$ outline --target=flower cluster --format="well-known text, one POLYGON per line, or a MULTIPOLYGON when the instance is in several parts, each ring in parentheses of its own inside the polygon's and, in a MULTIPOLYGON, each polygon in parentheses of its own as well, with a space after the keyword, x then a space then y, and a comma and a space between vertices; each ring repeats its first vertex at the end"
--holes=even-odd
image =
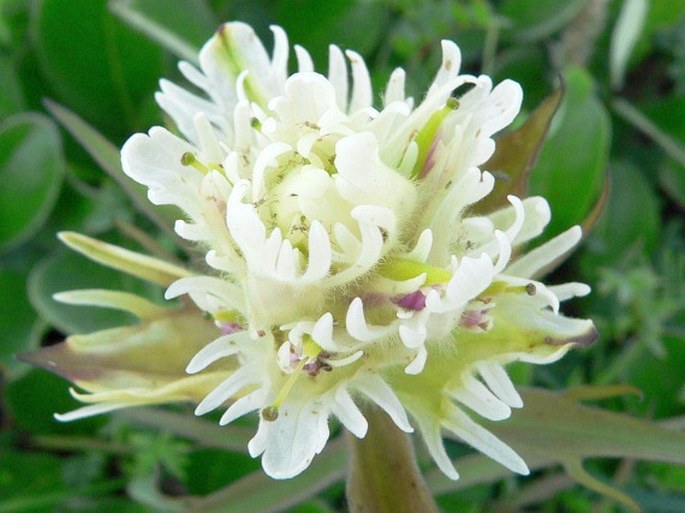
MULTIPOLYGON (((140 385, 135 393, 121 382, 85 387, 94 394, 78 396, 93 404, 64 417, 68 419, 134 404, 196 398, 196 415, 222 408, 221 425, 256 410, 260 425, 248 448, 253 456, 261 455, 265 472, 276 478, 289 478, 303 471, 327 443, 331 415, 357 437, 364 437, 368 427, 359 403, 374 403, 407 433, 418 427, 434 460, 449 477, 458 477, 442 445, 442 429, 451 432, 516 472, 527 473, 527 466, 516 453, 473 420, 473 413, 495 421, 507 418, 522 402, 503 366, 512 361, 547 363, 559 359, 571 346, 594 339, 593 323, 559 315, 559 301, 589 293, 589 287, 576 283, 547 287, 537 279, 543 270, 570 250, 582 236, 577 226, 521 256, 520 248, 541 233, 551 216, 545 199, 508 197, 509 205, 487 215, 477 215, 474 206, 493 190, 495 178, 482 167, 495 152, 494 135, 511 123, 521 107, 522 89, 509 79, 494 87, 489 77, 460 74, 460 51, 450 40, 442 43, 442 65, 421 102, 405 96, 403 69, 393 71, 377 109, 366 64, 358 54, 331 45, 327 75, 316 72, 308 52, 296 45, 297 72, 288 75, 288 40, 283 30, 273 26, 274 48, 270 57, 252 29, 243 23, 227 23, 201 50, 198 68, 182 61, 180 71, 196 89, 191 92, 163 79, 157 101, 174 122, 180 135, 159 126, 130 138, 121 151, 125 174, 148 188, 151 203, 178 206, 185 216, 174 225, 177 233, 201 249, 208 267, 204 273, 179 272, 166 291, 166 298, 188 297, 212 322, 191 334, 181 353, 196 352, 187 363, 187 377, 173 383, 140 385)), ((165 333, 183 345, 184 339, 168 326, 165 333)))

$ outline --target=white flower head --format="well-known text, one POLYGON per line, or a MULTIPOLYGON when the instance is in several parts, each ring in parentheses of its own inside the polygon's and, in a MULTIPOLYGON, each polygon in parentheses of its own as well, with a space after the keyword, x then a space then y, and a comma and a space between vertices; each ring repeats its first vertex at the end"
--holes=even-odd
POLYGON ((493 87, 490 77, 460 74, 460 51, 452 41, 442 42, 443 61, 425 97, 418 104, 404 94, 404 70, 393 71, 378 108, 366 64, 358 54, 331 45, 328 74, 317 73, 306 50, 296 46, 298 71, 288 76, 288 42, 283 30, 274 26, 274 51, 270 57, 248 24, 227 22, 201 50, 199 69, 182 62, 179 69, 200 93, 193 93, 163 79, 157 101, 173 120, 180 135, 159 127, 130 138, 121 151, 125 174, 148 187, 151 203, 177 205, 186 215, 175 224, 178 235, 198 244, 212 272, 180 278, 167 289, 167 298, 186 295, 213 320, 221 336, 206 343, 187 365, 188 374, 221 376, 198 402, 196 415, 222 408, 221 425, 256 410, 260 426, 248 449, 253 456, 261 455, 265 472, 276 478, 289 478, 303 471, 327 443, 331 415, 358 437, 365 437, 368 424, 358 405, 359 399, 376 404, 403 430, 411 433, 410 413, 440 468, 453 478, 457 476, 441 443, 441 429, 449 430, 518 473, 528 472, 520 457, 474 421, 466 410, 493 420, 502 420, 523 403, 502 366, 516 359, 541 364, 557 360, 572 345, 593 339, 593 323, 560 316, 559 301, 589 291, 577 284, 546 288, 535 274, 577 243, 581 235, 576 227, 522 257, 512 260, 513 251, 540 233, 551 217, 545 199, 509 197, 510 206, 489 216, 471 217, 471 207, 492 192, 495 178, 482 167, 495 151, 494 135, 511 123, 519 110, 523 93, 517 83, 507 80, 493 87), (457 99, 455 90, 466 83, 472 87, 457 99))

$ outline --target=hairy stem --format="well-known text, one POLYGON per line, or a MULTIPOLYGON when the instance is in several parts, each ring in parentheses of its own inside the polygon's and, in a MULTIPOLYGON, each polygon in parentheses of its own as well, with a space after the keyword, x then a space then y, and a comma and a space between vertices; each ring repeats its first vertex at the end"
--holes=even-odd
POLYGON ((347 483, 347 499, 350 513, 438 513, 438 508, 428 489, 417 465, 414 450, 409 437, 397 427, 386 413, 374 407, 366 409, 365 416, 369 423, 369 430, 365 438, 360 440, 348 434, 348 443, 350 447, 350 470, 347 483))

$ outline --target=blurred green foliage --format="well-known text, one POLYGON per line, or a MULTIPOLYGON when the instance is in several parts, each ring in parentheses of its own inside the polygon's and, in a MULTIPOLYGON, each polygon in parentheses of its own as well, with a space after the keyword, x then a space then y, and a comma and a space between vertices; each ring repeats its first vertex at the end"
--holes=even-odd
MULTIPOLYGON (((357 50, 366 57, 377 89, 398 64, 407 70, 409 92, 419 98, 439 63, 439 39, 450 38, 460 44, 467 71, 518 80, 525 90, 524 115, 562 84, 566 92, 531 178, 530 192, 548 197, 554 213, 547 237, 577 222, 591 229, 581 248, 549 281, 563 281, 566 276, 592 284, 595 293, 571 307, 596 321, 602 337, 593 348, 574 353, 555 366, 525 373, 514 371, 526 383, 562 388, 580 384, 630 384, 643 390, 643 398, 615 397, 603 402, 610 409, 668 422, 682 430, 685 404, 685 3, 668 0, 183 0, 0 0, 0 391, 0 512, 182 511, 187 506, 169 497, 211 494, 247 478, 267 488, 271 483, 251 473, 260 465, 248 457, 193 438, 194 424, 185 431, 150 429, 120 414, 62 426, 50 414, 74 408, 64 381, 15 361, 11 355, 59 340, 63 335, 127 321, 111 312, 92 312, 54 303, 50 294, 64 289, 107 284, 152 296, 155 292, 64 251, 53 234, 66 228, 139 249, 152 242, 170 250, 173 242, 133 205, 113 178, 119 166, 108 140, 118 148, 130 134, 166 121, 152 99, 160 76, 178 80, 177 59, 191 59, 221 21, 242 20, 252 24, 265 41, 272 41, 267 27, 274 22, 286 28, 292 42, 308 47, 319 69, 326 70, 328 43, 357 50), (51 107, 62 128, 43 105, 48 98, 69 110, 51 107), (598 200, 604 209, 595 224, 598 200)), ((439 497, 443 511, 469 511, 607 513, 621 508, 581 487, 552 467, 541 470, 531 479, 494 480, 439 497)), ((591 463, 590 474, 625 488, 647 513, 685 512, 685 472, 677 466, 627 461, 591 463)), ((322 513, 344 511, 343 487, 302 483, 301 504, 266 497, 254 512, 322 513)), ((225 496, 242 497, 237 484, 225 496)), ((196 419, 198 431, 208 424, 196 419)))

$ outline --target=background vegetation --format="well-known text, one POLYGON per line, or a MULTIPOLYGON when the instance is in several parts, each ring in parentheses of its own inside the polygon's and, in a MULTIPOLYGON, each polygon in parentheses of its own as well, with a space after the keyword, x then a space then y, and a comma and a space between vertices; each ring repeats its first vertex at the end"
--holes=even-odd
MULTIPOLYGON (((172 251, 172 239, 153 224, 122 186, 116 150, 130 134, 167 121, 152 100, 160 76, 178 80, 177 59, 195 60, 197 50, 222 21, 239 20, 250 22, 266 41, 271 41, 268 24, 283 25, 293 42, 309 48, 320 70, 325 70, 329 42, 357 50, 367 58, 378 91, 397 64, 407 68, 410 92, 419 98, 439 64, 439 39, 451 38, 461 46, 466 71, 519 80, 525 92, 524 111, 529 113, 563 83, 566 91, 530 180, 530 193, 545 195, 554 208, 548 237, 577 222, 592 228, 579 251, 548 280, 554 283, 568 278, 592 284, 594 293, 567 312, 594 319, 602 336, 592 348, 577 351, 550 368, 514 367, 518 382, 561 391, 577 385, 629 385, 641 389, 643 396, 621 395, 602 401, 604 408, 665 423, 676 430, 685 428, 685 230, 685 3, 671 0, 278 0, 0 0, 0 423, 0 512, 183 511, 177 495, 203 496, 215 492, 214 501, 234 505, 224 511, 321 513, 345 511, 342 480, 344 453, 334 444, 320 467, 294 482, 272 485, 244 452, 244 430, 222 431, 211 422, 192 418, 188 409, 147 412, 133 411, 66 424, 56 423, 51 414, 76 408, 64 380, 16 361, 12 355, 61 340, 64 335, 132 321, 120 314, 57 304, 50 296, 57 291, 93 286, 132 290, 160 300, 160 291, 89 262, 61 247, 54 233, 71 229, 142 251, 151 251, 150 241, 172 251), (262 502, 255 502, 249 487, 259 490, 262 502)), ((525 480, 491 473, 453 485, 428 477, 444 511, 609 513, 624 508, 577 484, 557 466, 549 464, 525 480)), ((589 473, 626 491, 649 513, 685 512, 685 468, 662 463, 595 459, 585 462, 589 473)), ((450 444, 453 456, 469 458, 467 448, 450 444)))

